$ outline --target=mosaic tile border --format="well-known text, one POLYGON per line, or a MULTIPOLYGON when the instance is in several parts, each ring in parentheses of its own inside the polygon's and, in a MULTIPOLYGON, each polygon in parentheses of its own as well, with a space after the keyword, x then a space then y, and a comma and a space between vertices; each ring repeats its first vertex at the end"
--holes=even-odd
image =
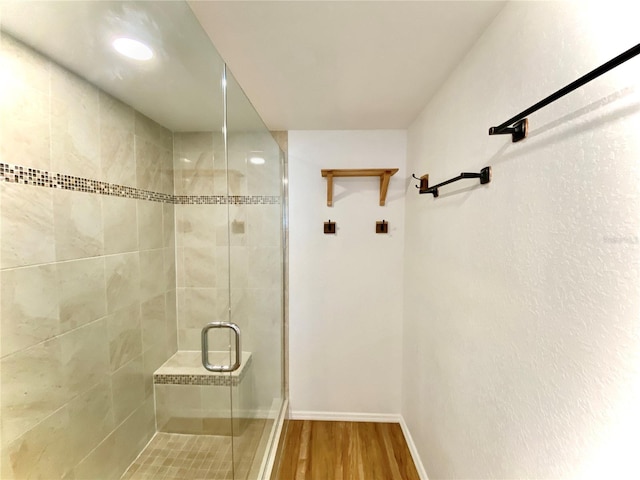
POLYGON ((220 386, 238 386, 242 381, 246 375, 246 373, 252 362, 252 358, 250 356, 238 377, 223 373, 219 374, 212 373, 199 375, 181 374, 154 374, 154 384, 165 385, 197 385, 220 386))
POLYGON ((271 204, 280 204, 281 200, 280 196, 227 196, 223 195, 213 196, 191 196, 178 195, 174 196, 176 204, 221 204, 244 205, 271 204))
POLYGON ((174 195, 144 190, 75 176, 49 172, 13 164, 0 163, 0 181, 12 183, 60 189, 105 195, 169 203, 174 203, 174 195))
POLYGON ((104 195, 174 204, 254 205, 275 204, 280 204, 281 200, 280 196, 227 196, 223 195, 209 196, 194 196, 176 195, 150 191, 91 179, 46 171, 12 164, 0 163, 0 182, 5 182, 35 186, 68 190, 104 195))

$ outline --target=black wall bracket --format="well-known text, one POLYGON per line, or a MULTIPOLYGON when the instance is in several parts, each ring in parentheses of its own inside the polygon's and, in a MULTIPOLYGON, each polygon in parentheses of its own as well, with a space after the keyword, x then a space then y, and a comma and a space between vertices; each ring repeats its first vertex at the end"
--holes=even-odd
POLYGON ((499 125, 489 128, 489 135, 511 134, 514 143, 526 138, 528 127, 528 121, 527 117, 531 114, 561 98, 571 92, 636 56, 640 54, 640 43, 567 85, 523 111, 499 125))
POLYGON ((414 175, 411 176, 420 181, 420 185, 415 187, 419 189, 419 194, 432 194, 434 198, 439 196, 439 188, 445 185, 464 179, 480 178, 480 184, 488 184, 491 180, 491 167, 483 167, 479 173, 463 172, 458 176, 443 182, 431 187, 428 184, 428 175, 424 175, 419 178, 414 175))

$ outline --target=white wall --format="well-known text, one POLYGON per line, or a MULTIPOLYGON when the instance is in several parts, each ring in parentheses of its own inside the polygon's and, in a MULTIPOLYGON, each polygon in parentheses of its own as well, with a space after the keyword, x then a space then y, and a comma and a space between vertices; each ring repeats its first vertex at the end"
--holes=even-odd
POLYGON ((638 42, 637 10, 632 3, 513 2, 508 4, 411 127, 408 134, 408 173, 429 174, 434 182, 489 165, 493 166, 493 182, 483 187, 470 180, 443 188, 439 199, 418 195, 408 186, 406 206, 403 413, 430 478, 639 478, 638 443, 640 396, 640 133, 640 58, 635 59, 530 117, 531 137, 514 145, 507 136, 488 137, 489 129, 638 42))
POLYGON ((404 233, 404 193, 406 185, 406 131, 290 131, 289 136, 290 248, 290 402, 293 417, 339 418, 350 412, 373 415, 396 415, 400 412, 402 292, 404 233), (320 176, 323 168, 400 168, 399 172, 391 178, 386 206, 379 206, 379 180, 375 178, 339 178, 334 180, 334 207, 326 206, 326 180, 320 176), (375 234, 375 222, 383 219, 389 221, 389 235, 375 234), (323 221, 337 221, 337 235, 323 234, 323 221))

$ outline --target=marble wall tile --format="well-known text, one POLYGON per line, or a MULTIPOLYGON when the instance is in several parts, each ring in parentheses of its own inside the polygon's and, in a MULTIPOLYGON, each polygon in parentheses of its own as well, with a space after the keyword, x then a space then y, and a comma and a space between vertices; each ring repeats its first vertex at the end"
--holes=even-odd
POLYGON ((166 203, 163 203, 163 213, 162 217, 163 227, 163 246, 166 248, 175 248, 175 205, 166 203))
MULTIPOLYGON (((157 430, 165 432, 171 431, 172 423, 175 424, 177 420, 188 420, 182 424, 188 424, 193 430, 191 433, 201 433, 202 429, 202 419, 201 386, 197 385, 155 385, 156 407, 157 430)), ((174 433, 188 433, 184 431, 174 433)))
POLYGON ((9 268, 42 263, 49 263, 55 261, 55 251, 52 190, 48 189, 3 182, 0 188, 1 202, 1 209, 0 213, 2 220, 0 224, 0 268, 9 268))
POLYGON ((103 216, 104 250, 106 255, 117 253, 133 252, 138 250, 138 232, 137 201, 134 199, 111 196, 101 196, 103 216))
POLYGON ((108 377, 104 377, 104 379, 90 389, 75 398, 68 404, 69 418, 69 428, 65 438, 69 440, 72 450, 72 459, 69 463, 75 464, 80 461, 96 447, 116 426, 112 405, 112 394, 111 383, 108 377))
POLYGON ((100 180, 115 184, 136 187, 136 165, 134 153, 134 123, 135 113, 134 109, 105 93, 100 91, 99 95, 100 109, 100 142, 101 166, 101 175, 100 180))
POLYGON ((163 248, 164 256, 164 280, 165 290, 175 290, 176 286, 176 278, 177 274, 176 269, 176 253, 174 248, 163 248))
POLYGON ((176 291, 175 289, 167 292, 165 296, 165 303, 166 323, 168 356, 172 355, 178 350, 178 324, 176 291))
POLYGON ((161 181, 160 192, 168 194, 174 194, 174 181, 173 158, 173 151, 170 149, 162 149, 160 158, 161 164, 161 181))
POLYGON ((176 132, 174 135, 174 142, 173 147, 175 152, 196 152, 194 151, 210 152, 213 156, 214 140, 214 136, 213 132, 176 132))
POLYGON ((177 195, 214 195, 214 181, 215 175, 213 157, 213 146, 204 150, 191 150, 174 152, 175 186, 177 195))
POLYGON ((163 161, 166 150, 149 140, 136 137, 135 146, 136 178, 137 188, 150 191, 162 191, 162 171, 163 161))
POLYGON ((0 123, 2 127, 2 142, 0 142, 0 157, 6 162, 13 162, 37 169, 50 170, 50 123, 49 78, 50 62, 8 35, 3 33, 0 48, 0 60, 3 72, 2 98, 0 102, 0 123))
POLYGON ((130 361, 139 356, 142 352, 142 338, 140 322, 140 309, 138 304, 131 307, 121 310, 107 317, 110 364, 112 372, 118 369, 130 361))
POLYGON ((249 277, 253 276, 255 268, 250 262, 248 251, 248 247, 240 246, 233 246, 229 248, 229 270, 231 288, 246 288, 249 284, 249 277), (251 264, 251 270, 249 267, 251 264))
POLYGON ((165 292, 166 290, 166 283, 164 271, 164 249, 156 249, 154 250, 144 250, 139 252, 140 264, 140 300, 144 302, 149 299, 165 292))
POLYGON ((281 205, 253 205, 246 211, 247 227, 247 245, 252 246, 272 246, 280 248, 281 242, 282 221, 281 218, 281 205))
POLYGON ((282 272, 281 251, 279 247, 248 247, 248 263, 251 267, 248 276, 248 286, 251 288, 264 288, 278 282, 280 280, 282 272))
POLYGON ((113 394, 113 410, 116 424, 120 424, 123 421, 144 402, 145 396, 145 389, 143 381, 143 359, 142 354, 130 361, 111 374, 111 386, 113 394))
POLYGON ((208 288, 178 288, 177 292, 178 312, 181 328, 203 328, 207 323, 215 321, 226 321, 227 315, 227 305, 224 304, 225 296, 218 293, 218 289, 208 288))
POLYGON ((115 437, 115 444, 118 457, 116 464, 120 473, 124 472, 129 465, 149 441, 155 433, 154 402, 152 397, 148 397, 142 405, 138 408, 114 431, 115 437))
POLYGON ((218 229, 224 229, 223 236, 223 240, 227 238, 226 228, 227 220, 227 205, 184 205, 180 210, 176 218, 176 234, 179 239, 178 244, 180 246, 206 248, 211 248, 217 245, 219 240, 216 236, 218 229))
POLYGON ((181 269, 182 273, 180 286, 185 287, 216 287, 216 250, 213 248, 196 248, 184 247, 181 259, 181 269))
POLYGON ((106 480, 118 480, 124 471, 120 469, 120 454, 116 446, 116 436, 114 431, 108 436, 77 465, 74 469, 75 478, 79 480, 91 480, 95 479, 106 480))
POLYGON ((153 373, 168 359, 169 355, 168 356, 166 345, 160 344, 155 344, 143 352, 143 361, 144 389, 145 399, 153 395, 154 384, 153 383, 153 373))
POLYGON ((105 316, 107 312, 105 291, 106 285, 104 261, 101 257, 57 263, 58 279, 58 293, 60 305, 60 332, 62 333, 86 324, 105 316))
POLYGON ((105 257, 106 295, 108 312, 111 313, 121 309, 139 305, 140 293, 140 276, 139 253, 131 253, 115 255, 105 257))
POLYGON ((56 335, 60 328, 59 308, 56 265, 51 264, 0 271, 0 319, 1 325, 0 346, 1 356, 5 356, 32 346, 56 335))
POLYGON ((87 178, 99 179, 101 174, 100 151, 99 105, 97 88, 63 68, 52 63, 51 74, 51 169, 56 172, 87 178))
POLYGON ((0 412, 2 420, 2 442, 8 442, 19 437, 62 406, 68 398, 68 392, 66 388, 61 353, 61 346, 57 337, 29 348, 5 357, 0 360, 0 380, 2 399, 0 403, 0 412))
POLYGON ((67 391, 68 398, 83 393, 87 390, 103 380, 110 371, 109 350, 109 338, 107 334, 107 322, 104 318, 62 335, 59 338, 62 359, 61 364, 64 376, 64 387, 67 391))
POLYGON ((100 196, 92 194, 67 190, 56 189, 53 193, 54 223, 55 237, 56 259, 60 261, 103 255, 104 251, 104 242, 102 212, 102 205, 100 196))
POLYGON ((142 250, 160 248, 163 246, 163 204, 158 202, 154 202, 143 200, 137 200, 138 233, 139 243, 139 248, 142 250))
POLYGON ((143 346, 143 350, 147 350, 155 345, 160 345, 166 348, 167 342, 166 313, 166 305, 165 294, 160 294, 146 301, 141 304, 141 323, 143 346))
POLYGON ((24 479, 42 479, 61 478, 70 467, 68 459, 73 455, 70 442, 60 440, 68 437, 69 417, 67 407, 57 411, 7 446, 11 475, 7 478, 24 479))
POLYGON ((152 142, 159 146, 169 150, 173 150, 173 135, 171 131, 150 119, 139 112, 135 111, 135 135, 141 138, 152 142))

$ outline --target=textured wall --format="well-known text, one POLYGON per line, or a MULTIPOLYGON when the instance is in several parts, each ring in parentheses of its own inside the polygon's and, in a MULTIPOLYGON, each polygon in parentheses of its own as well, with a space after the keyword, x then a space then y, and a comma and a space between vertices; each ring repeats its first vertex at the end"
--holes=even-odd
POLYGON ((173 203, 147 200, 148 195, 164 200, 173 196, 172 133, 69 72, 3 34, 0 40, 1 89, 0 102, 2 168, 0 181, 1 387, 2 445, 1 478, 118 478, 155 432, 152 374, 177 348, 173 203), (15 165, 23 167, 21 178, 15 165), (72 176, 58 178, 54 173, 72 176))
POLYGON ((348 413, 377 414, 397 414, 400 407, 402 282, 406 137, 405 131, 290 131, 289 135, 290 237, 290 381, 290 403, 293 415, 338 416, 348 413), (379 206, 379 180, 375 178, 339 178, 334 180, 334 207, 326 207, 326 180, 320 175, 323 168, 394 168, 401 169, 390 181, 386 206, 379 206), (322 224, 329 219, 337 222, 337 235, 324 235, 322 224), (384 219, 389 222, 389 235, 375 234, 375 222, 384 219))
POLYGON ((640 57, 530 117, 531 136, 515 145, 506 136, 488 137, 487 130, 638 42, 636 7, 628 3, 515 2, 509 3, 410 128, 408 138, 408 172, 429 173, 435 182, 489 165, 493 166, 493 182, 483 187, 470 180, 442 188, 440 199, 419 195, 409 186, 406 206, 404 358, 402 411, 430 478, 638 478, 637 445, 639 396, 640 232, 640 98, 639 93, 640 57))

